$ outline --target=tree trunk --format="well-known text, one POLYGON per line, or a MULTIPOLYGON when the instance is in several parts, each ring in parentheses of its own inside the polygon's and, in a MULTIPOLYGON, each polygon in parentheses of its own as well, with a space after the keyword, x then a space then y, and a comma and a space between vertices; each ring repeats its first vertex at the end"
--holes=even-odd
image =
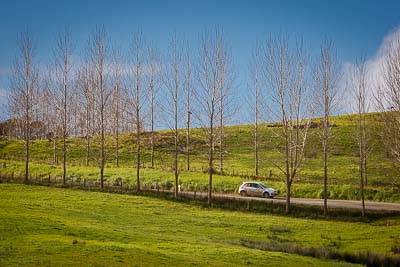
MULTIPOLYGON (((101 108, 101 115, 100 113, 101 119, 101 155, 100 174, 100 179, 101 187, 103 190, 104 186, 104 168, 105 162, 104 143, 104 110, 105 109, 101 108)), ((102 102, 103 104, 103 100, 102 98, 102 102)))
POLYGON ((325 142, 323 149, 324 167, 324 216, 327 216, 328 211, 327 200, 327 186, 328 188, 327 182, 328 178, 327 165, 327 145, 325 142))
POLYGON ((64 76, 64 93, 63 98, 64 96, 63 105, 63 182, 64 186, 66 182, 66 149, 67 127, 67 105, 66 100, 67 102, 66 81, 64 76))
MULTIPOLYGON (((89 166, 90 147, 90 112, 90 107, 88 102, 85 104, 87 105, 86 110, 86 166, 89 166)), ((88 99, 87 101, 89 101, 88 99)))
POLYGON ((178 177, 179 176, 178 169, 178 136, 179 138, 178 131, 178 102, 177 104, 178 98, 178 88, 176 83, 175 93, 174 108, 174 134, 174 166, 175 186, 175 199, 179 198, 178 197, 179 182, 178 177))
POLYGON ((328 135, 328 130, 329 124, 327 110, 327 99, 325 96, 325 113, 324 117, 323 134, 323 155, 324 175, 324 189, 323 193, 324 197, 324 216, 327 216, 328 210, 327 197, 328 199, 328 169, 327 165, 328 135))
POLYGON ((362 111, 363 105, 363 98, 362 100, 363 95, 362 95, 359 100, 359 112, 358 116, 359 116, 358 120, 359 126, 358 124, 359 130, 359 134, 358 132, 359 138, 359 164, 360 184, 361 197, 362 213, 362 217, 366 216, 365 215, 365 211, 364 192, 364 154, 365 156, 364 149, 364 134, 363 115, 363 109, 362 111))
POLYGON ((140 133, 141 135, 140 123, 140 119, 139 100, 139 84, 137 84, 136 89, 136 127, 137 131, 136 150, 136 191, 139 192, 140 192, 140 148, 141 138, 140 133))
POLYGON ((223 109, 222 107, 223 103, 222 98, 223 100, 222 93, 221 91, 220 109, 220 131, 219 136, 220 134, 219 147, 219 153, 220 169, 220 173, 222 176, 223 172, 223 133, 223 116, 222 111, 223 113, 223 109))
POLYGON ((88 134, 87 133, 86 140, 86 166, 89 166, 90 149, 90 138, 88 134))
POLYGON ((137 133, 137 138, 136 147, 137 145, 136 154, 136 191, 139 192, 140 192, 140 131, 138 128, 137 133))
POLYGON ((25 141, 25 178, 25 182, 28 182, 29 180, 29 148, 30 142, 29 138, 26 138, 25 141))
POLYGON ((53 139, 53 165, 57 165, 58 164, 57 151, 57 136, 54 136, 53 139))
MULTIPOLYGON (((189 108, 188 110, 187 115, 188 116, 187 121, 186 138, 186 151, 187 157, 186 155, 187 161, 187 171, 190 171, 190 117, 191 113, 189 108)), ((188 100, 189 102, 189 98, 188 96, 188 100)))
POLYGON ((361 146, 360 147, 360 164, 359 168, 360 174, 360 185, 361 195, 362 213, 362 217, 366 216, 365 215, 365 209, 364 192, 364 175, 363 158, 363 152, 361 146))
POLYGON ((290 171, 289 154, 289 142, 287 130, 287 125, 282 126, 285 127, 286 127, 285 138, 285 155, 286 175, 286 214, 289 214, 290 212, 290 204, 291 190, 290 192, 291 186, 291 175, 290 171))
POLYGON ((290 174, 287 174, 286 181, 286 214, 289 214, 290 212, 290 206, 291 190, 291 185, 290 178, 290 174))
POLYGON ((255 174, 257 178, 259 174, 259 163, 258 138, 258 100, 256 100, 256 110, 254 135, 254 144, 255 162, 255 174))
POLYGON ((115 155, 116 167, 119 167, 119 115, 120 117, 119 110, 119 100, 120 98, 119 93, 119 89, 116 90, 118 90, 117 97, 117 102, 116 119, 115 136, 115 155))
POLYGON ((66 141, 64 137, 63 142, 63 183, 65 186, 66 178, 66 141))
POLYGON ((104 170, 105 160, 104 141, 104 112, 105 104, 104 97, 103 77, 101 72, 100 74, 100 106, 100 113, 101 141, 101 149, 100 154, 101 152, 100 158, 101 156, 100 173, 100 179, 101 187, 103 190, 104 186, 104 170))
POLYGON ((25 179, 24 177, 25 182, 28 182, 29 178, 29 157, 30 137, 30 123, 29 108, 30 104, 29 97, 30 99, 29 89, 29 85, 27 84, 26 86, 27 90, 26 101, 26 105, 25 130, 25 179))
POLYGON ((151 107, 151 167, 154 168, 154 92, 152 87, 152 85, 150 89, 151 107))
POLYGON ((116 163, 116 167, 119 167, 119 131, 117 127, 116 131, 115 148, 115 153, 116 163))
POLYGON ((210 122, 210 131, 209 144, 210 148, 209 153, 209 167, 208 165, 209 170, 209 174, 208 193, 208 206, 211 207, 212 205, 212 193, 213 173, 213 166, 214 148, 213 125, 213 115, 211 115, 210 122))

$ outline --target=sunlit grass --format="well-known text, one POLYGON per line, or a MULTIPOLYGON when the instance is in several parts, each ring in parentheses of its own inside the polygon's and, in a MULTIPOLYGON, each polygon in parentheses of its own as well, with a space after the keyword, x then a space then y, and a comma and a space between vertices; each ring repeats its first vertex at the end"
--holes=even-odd
POLYGON ((339 251, 358 252, 373 251, 377 253, 392 254, 391 249, 399 240, 400 226, 398 219, 383 219, 372 223, 354 222, 340 222, 294 218, 279 216, 212 210, 169 201, 145 197, 42 187, 10 184, 0 184, 1 199, 0 206, 0 265, 22 265, 26 266, 39 265, 142 265, 190 265, 239 266, 251 264, 259 266, 348 266, 350 264, 323 260, 276 252, 266 252, 241 246, 241 240, 288 242, 304 246, 321 247, 331 247, 339 251))

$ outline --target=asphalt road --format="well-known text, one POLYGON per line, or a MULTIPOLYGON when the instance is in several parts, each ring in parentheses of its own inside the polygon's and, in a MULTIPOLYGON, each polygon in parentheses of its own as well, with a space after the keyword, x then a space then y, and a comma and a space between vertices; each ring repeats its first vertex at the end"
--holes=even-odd
MULTIPOLYGON (((379 211, 396 212, 400 212, 400 203, 376 202, 369 201, 365 201, 365 205, 366 211, 379 211)), ((243 197, 239 195, 223 194, 218 194, 214 193, 213 196, 215 197, 235 200, 239 200, 243 201, 250 200, 261 201, 273 203, 285 203, 286 199, 283 197, 276 197, 272 199, 267 198, 249 197, 243 197)), ((361 210, 361 201, 349 200, 338 200, 328 199, 328 207, 335 208, 357 210, 361 210)), ((313 206, 323 206, 324 204, 323 199, 297 198, 291 198, 291 203, 296 204, 306 205, 313 206)), ((207 193, 196 193, 196 198, 207 198, 207 193)), ((194 197, 194 192, 182 192, 180 193, 188 197, 194 197)))

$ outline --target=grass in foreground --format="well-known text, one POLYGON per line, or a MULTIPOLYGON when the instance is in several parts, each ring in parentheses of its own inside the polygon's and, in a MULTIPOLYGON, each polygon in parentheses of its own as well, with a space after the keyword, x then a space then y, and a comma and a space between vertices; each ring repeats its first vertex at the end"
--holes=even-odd
POLYGON ((323 260, 278 252, 268 252, 243 246, 243 241, 291 243, 307 247, 328 247, 344 252, 362 252, 371 251, 384 254, 393 254, 393 248, 398 246, 400 233, 400 218, 378 220, 372 223, 355 222, 338 222, 291 218, 281 216, 265 215, 204 209, 180 203, 145 197, 42 187, 11 184, 0 184, 0 265, 22 265, 26 266, 39 265, 80 265, 84 266, 113 265, 163 265, 186 266, 190 265, 241 266, 245 265, 292 266, 349 266, 349 263, 323 260))

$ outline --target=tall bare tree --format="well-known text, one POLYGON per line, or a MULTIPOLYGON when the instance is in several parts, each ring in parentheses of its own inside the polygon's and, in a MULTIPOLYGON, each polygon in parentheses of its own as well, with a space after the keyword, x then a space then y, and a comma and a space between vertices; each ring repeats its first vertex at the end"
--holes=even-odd
POLYGON ((82 132, 85 138, 86 143, 85 146, 85 165, 89 167, 89 161, 91 149, 91 144, 90 139, 94 132, 94 124, 93 117, 95 105, 94 104, 94 84, 92 72, 89 64, 83 64, 83 66, 79 69, 78 74, 78 83, 80 95, 80 99, 79 103, 82 108, 81 114, 82 128, 82 132))
POLYGON ((219 97, 218 111, 219 119, 219 161, 220 173, 222 174, 224 169, 223 156, 225 148, 224 141, 224 131, 225 121, 230 114, 231 116, 231 110, 230 110, 232 102, 230 102, 230 95, 235 76, 233 65, 231 52, 225 39, 224 38, 222 30, 216 30, 215 35, 216 60, 215 64, 217 65, 217 85, 220 96, 219 97))
POLYGON ((104 188, 104 177, 105 155, 105 113, 106 105, 111 94, 111 90, 109 88, 106 83, 106 74, 108 55, 108 38, 106 32, 104 28, 97 28, 91 35, 88 42, 88 52, 90 64, 93 71, 93 83, 95 91, 94 98, 95 105, 96 105, 99 118, 100 151, 100 184, 101 188, 104 188))
POLYGON ((365 178, 367 171, 367 127, 366 122, 365 115, 368 111, 368 101, 367 103, 369 87, 367 79, 368 74, 365 62, 363 62, 356 65, 351 74, 350 78, 351 78, 350 82, 354 95, 356 101, 357 127, 357 139, 359 147, 359 164, 360 186, 361 195, 362 215, 364 218, 365 214, 365 201, 364 192, 365 182, 365 178))
POLYGON ((209 147, 208 160, 208 172, 209 176, 208 187, 208 205, 212 206, 212 190, 214 167, 214 158, 215 160, 214 149, 218 133, 216 127, 218 127, 218 120, 221 110, 219 106, 221 103, 221 98, 223 95, 220 90, 221 86, 221 76, 222 72, 220 68, 220 55, 221 35, 217 29, 214 34, 206 31, 202 36, 199 57, 199 63, 197 71, 198 88, 194 90, 194 94, 197 104, 197 110, 195 114, 202 128, 209 147))
POLYGON ((53 143, 53 154, 52 165, 58 165, 57 145, 59 133, 59 112, 57 108, 56 101, 55 93, 53 89, 54 82, 53 81, 52 73, 51 69, 50 69, 44 79, 43 84, 43 102, 45 106, 46 113, 47 115, 45 119, 48 125, 47 129, 47 133, 49 140, 51 139, 53 143))
POLYGON ((184 77, 185 81, 186 101, 186 163, 186 167, 187 171, 190 171, 190 150, 191 142, 190 137, 191 117, 192 113, 191 109, 192 87, 192 64, 191 53, 189 45, 187 43, 184 58, 184 77))
POLYGON ((151 167, 154 168, 155 138, 154 128, 155 126, 155 111, 157 88, 160 79, 161 71, 161 66, 160 57, 154 44, 149 44, 147 51, 149 73, 148 74, 148 85, 150 105, 150 127, 151 135, 150 139, 151 151, 151 167))
POLYGON ((183 91, 182 80, 182 71, 183 57, 180 44, 178 42, 177 37, 175 32, 171 37, 168 52, 167 59, 165 63, 164 70, 163 81, 167 90, 168 96, 171 101, 172 105, 172 110, 171 114, 173 119, 173 125, 171 128, 174 135, 174 147, 173 156, 174 154, 173 166, 175 181, 175 198, 178 198, 179 190, 179 170, 178 166, 179 148, 179 120, 180 106, 181 92, 183 91))
POLYGON ((266 45, 266 64, 264 69, 268 83, 270 87, 269 91, 272 103, 270 105, 277 108, 277 112, 271 109, 271 113, 275 114, 279 118, 282 123, 282 135, 284 143, 283 165, 273 162, 278 169, 285 175, 286 193, 286 213, 290 213, 290 207, 291 187, 295 178, 298 173, 303 162, 304 154, 311 118, 311 107, 309 97, 307 79, 307 54, 301 42, 297 42, 292 52, 289 42, 289 37, 284 34, 281 34, 276 37, 269 38, 266 45))
POLYGON ((119 50, 115 50, 113 54, 113 83, 112 102, 111 100, 112 106, 112 112, 111 116, 113 119, 112 126, 113 132, 115 139, 115 163, 116 167, 119 167, 119 142, 121 118, 122 113, 121 108, 122 96, 121 92, 122 88, 122 55, 119 50))
POLYGON ((35 46, 32 38, 30 34, 27 32, 21 34, 18 39, 19 54, 16 58, 12 70, 11 87, 12 91, 10 95, 10 106, 12 114, 22 122, 23 136, 25 146, 25 172, 24 179, 27 183, 29 179, 30 143, 32 128, 32 113, 35 97, 34 92, 36 92, 39 85, 39 71, 35 59, 35 46))
POLYGON ((388 45, 382 68, 384 74, 383 77, 382 84, 379 88, 376 96, 375 96, 377 108, 380 112, 380 117, 384 124, 381 128, 381 136, 384 141, 383 143, 388 154, 398 171, 400 168, 400 95, 400 37, 398 36, 388 45))
POLYGON ((58 101, 56 101, 61 117, 62 136, 63 148, 62 146, 63 159, 62 163, 63 169, 63 185, 66 181, 66 175, 67 171, 66 167, 67 155, 67 144, 66 144, 69 133, 69 126, 68 121, 71 103, 70 101, 71 97, 71 69, 72 65, 71 58, 73 50, 73 46, 71 40, 69 31, 65 30, 58 38, 56 43, 56 47, 54 51, 54 68, 56 84, 55 85, 57 92, 55 95, 58 101))
POLYGON ((337 107, 338 102, 337 89, 337 83, 339 75, 336 57, 334 53, 332 41, 325 40, 322 45, 320 51, 320 55, 314 70, 314 98, 316 102, 316 107, 321 107, 322 119, 321 137, 323 153, 324 177, 323 179, 324 183, 324 216, 327 216, 328 210, 328 205, 327 201, 328 197, 328 158, 329 142, 332 136, 331 127, 329 122, 329 118, 337 107))
POLYGON ((261 114, 260 106, 261 94, 261 87, 262 83, 261 78, 261 68, 262 70, 261 61, 261 47, 260 43, 257 43, 252 51, 252 55, 250 64, 251 80, 252 78, 253 95, 254 99, 252 99, 252 103, 249 105, 254 107, 254 161, 255 175, 258 176, 259 174, 259 122, 261 114))
POLYGON ((143 122, 142 109, 142 100, 144 92, 143 86, 144 72, 145 47, 143 35, 142 31, 139 28, 133 35, 131 47, 131 56, 132 72, 131 70, 132 78, 132 87, 131 97, 133 101, 134 117, 135 128, 137 137, 136 140, 136 191, 139 192, 140 190, 140 176, 141 136, 143 122))

